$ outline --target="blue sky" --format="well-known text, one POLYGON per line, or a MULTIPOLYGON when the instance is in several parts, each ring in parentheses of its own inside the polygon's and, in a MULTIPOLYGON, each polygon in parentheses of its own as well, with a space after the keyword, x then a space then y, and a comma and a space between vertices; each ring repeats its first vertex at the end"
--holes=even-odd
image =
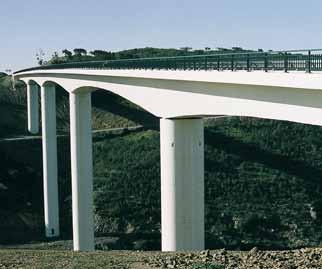
POLYGON ((245 48, 283 49, 322 48, 322 0, 316 0, 217 0, 90 0, 1 0, 0 7, 0 71, 10 68, 14 70, 36 65, 35 54, 41 47, 49 57, 54 51, 60 52, 65 48, 70 49, 81 47, 89 50, 93 49, 118 50, 130 48, 151 46, 156 47, 178 48, 184 46, 190 46, 194 48, 241 46, 245 48))

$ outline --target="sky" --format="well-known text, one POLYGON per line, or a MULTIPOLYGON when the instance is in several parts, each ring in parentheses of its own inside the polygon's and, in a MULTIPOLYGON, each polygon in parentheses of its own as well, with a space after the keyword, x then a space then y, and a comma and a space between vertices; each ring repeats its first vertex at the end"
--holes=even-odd
POLYGON ((5 0, 0 1, 0 72, 9 69, 16 70, 37 65, 36 54, 39 49, 43 50, 49 59, 55 50, 60 53, 64 49, 84 48, 88 50, 99 49, 113 51, 132 48, 147 47, 177 48, 188 46, 197 49, 207 47, 211 48, 240 46, 244 48, 255 49, 261 48, 266 49, 281 50, 315 48, 322 48, 322 0, 316 0, 178 0, 5 0))

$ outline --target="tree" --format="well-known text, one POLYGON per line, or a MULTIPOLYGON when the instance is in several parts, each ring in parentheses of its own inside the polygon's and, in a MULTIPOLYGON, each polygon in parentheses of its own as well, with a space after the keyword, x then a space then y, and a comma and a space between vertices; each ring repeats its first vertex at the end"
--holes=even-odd
POLYGON ((36 54, 36 58, 39 65, 43 65, 47 62, 44 60, 45 54, 42 49, 39 49, 37 53, 36 54))
POLYGON ((82 56, 87 54, 87 51, 85 49, 81 48, 75 48, 73 51, 76 56, 82 56))
POLYGON ((229 49, 220 47, 217 47, 217 50, 221 52, 225 52, 230 51, 229 49))
POLYGON ((95 57, 103 59, 107 59, 110 58, 110 54, 112 53, 102 50, 93 50, 95 51, 91 51, 90 54, 91 54, 95 57))
POLYGON ((205 51, 203 50, 195 50, 192 52, 196 55, 199 55, 204 54, 205 51))
POLYGON ((181 47, 180 50, 182 50, 186 52, 193 50, 192 49, 192 47, 181 47))
POLYGON ((0 72, 0 78, 2 78, 8 76, 8 74, 4 72, 0 72))
POLYGON ((58 52, 56 51, 55 51, 52 56, 52 59, 56 59, 59 58, 58 52))
POLYGON ((66 60, 59 56, 58 52, 56 51, 55 51, 52 56, 51 60, 48 62, 51 64, 58 64, 66 62, 66 60))
POLYGON ((72 57, 72 52, 66 49, 62 50, 62 52, 67 59, 71 59, 72 57))

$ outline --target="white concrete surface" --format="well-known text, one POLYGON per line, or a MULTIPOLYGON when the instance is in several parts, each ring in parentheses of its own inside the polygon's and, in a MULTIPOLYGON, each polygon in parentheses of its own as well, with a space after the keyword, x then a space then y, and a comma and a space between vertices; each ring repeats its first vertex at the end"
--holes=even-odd
POLYGON ((92 141, 91 118, 91 92, 84 92, 82 93, 70 93, 70 125, 71 147, 72 186, 72 200, 73 222, 73 238, 74 250, 79 251, 94 251, 94 235, 93 212, 93 186, 92 141))
POLYGON ((280 120, 284 120, 317 125, 322 125, 322 101, 322 73, 289 72, 291 73, 254 71, 255 72, 207 71, 122 70, 65 69, 67 70, 45 70, 23 73, 15 76, 25 81, 34 80, 41 84, 47 81, 54 81, 71 92, 78 90, 83 87, 99 88, 110 91, 123 97, 161 118, 174 118, 222 115, 255 117, 280 120))
POLYGON ((71 78, 78 76, 87 76, 87 79, 93 79, 98 80, 99 77, 109 78, 108 80, 112 82, 111 79, 115 81, 119 79, 146 79, 163 80, 205 82, 229 84, 267 86, 292 88, 315 89, 321 90, 322 76, 322 72, 318 71, 318 72, 307 73, 303 71, 290 71, 286 73, 283 71, 270 71, 266 72, 262 71, 255 71, 249 72, 240 70, 235 72, 229 71, 206 71, 202 70, 198 71, 188 70, 136 70, 127 69, 115 70, 91 69, 58 69, 56 70, 38 70, 26 72, 15 75, 16 78, 25 77, 32 77, 36 75, 40 77, 46 77, 49 73, 58 78, 60 77, 71 78))
POLYGON ((204 140, 203 119, 183 119, 177 120, 165 119, 161 119, 160 124, 161 184, 161 210, 162 214, 161 223, 162 245, 162 251, 204 250, 204 239, 204 140))
POLYGON ((41 100, 42 122, 42 134, 43 138, 42 142, 43 150, 43 176, 44 198, 44 209, 46 232, 46 237, 55 237, 59 236, 59 210, 58 187, 57 160, 57 150, 56 127, 56 107, 55 88, 54 84, 47 83, 41 87, 41 100))
POLYGON ((28 123, 28 129, 30 133, 35 134, 39 133, 39 87, 36 83, 30 82, 27 85, 27 103, 28 123))

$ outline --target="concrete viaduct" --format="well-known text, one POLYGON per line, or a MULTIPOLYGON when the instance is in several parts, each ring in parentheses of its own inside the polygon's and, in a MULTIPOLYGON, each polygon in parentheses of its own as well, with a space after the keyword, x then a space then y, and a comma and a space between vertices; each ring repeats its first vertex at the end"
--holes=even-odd
POLYGON ((204 136, 203 117, 219 115, 244 116, 298 122, 307 124, 322 125, 322 56, 311 51, 207 55, 187 57, 150 58, 146 59, 92 62, 51 65, 22 70, 15 73, 15 78, 23 81, 27 84, 28 116, 28 128, 31 133, 39 133, 38 97, 40 89, 42 123, 44 204, 46 237, 59 237, 59 218, 57 176, 56 110, 55 97, 55 86, 59 85, 70 94, 70 126, 71 148, 73 228, 74 251, 94 251, 93 210, 93 175, 92 152, 91 111, 91 93, 98 89, 110 91, 138 105, 160 118, 161 172, 162 251, 204 250, 204 136))

